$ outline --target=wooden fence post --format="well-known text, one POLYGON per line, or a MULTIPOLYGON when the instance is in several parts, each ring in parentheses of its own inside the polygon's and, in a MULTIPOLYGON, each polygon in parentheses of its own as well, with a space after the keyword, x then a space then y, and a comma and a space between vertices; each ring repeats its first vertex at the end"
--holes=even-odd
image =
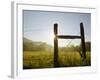
POLYGON ((81 40, 81 46, 82 52, 83 64, 84 66, 86 63, 86 52, 85 43, 84 30, 83 23, 80 23, 80 28, 81 40))
POLYGON ((59 66, 58 63, 58 41, 57 37, 58 29, 58 24, 54 24, 54 67, 58 67, 59 66))
POLYGON ((80 23, 80 34, 82 35, 79 36, 75 35, 77 36, 73 35, 58 35, 58 24, 54 24, 54 37, 55 35, 54 40, 54 67, 59 67, 59 66, 58 57, 59 59, 58 52, 58 38, 61 39, 81 39, 81 45, 82 53, 82 57, 81 55, 82 59, 83 65, 86 65, 86 52, 85 41, 84 30, 83 23, 80 23))

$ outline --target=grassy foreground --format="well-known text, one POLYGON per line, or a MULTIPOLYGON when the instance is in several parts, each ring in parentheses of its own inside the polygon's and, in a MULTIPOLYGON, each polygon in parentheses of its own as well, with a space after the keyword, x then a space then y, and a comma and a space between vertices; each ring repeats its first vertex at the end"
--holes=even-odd
MULTIPOLYGON (((53 52, 39 51, 24 51, 23 56, 23 69, 29 69, 44 68, 53 68, 54 67, 53 63, 54 65, 53 58, 53 52)), ((78 52, 66 52, 68 53, 64 52, 59 52, 59 66, 62 67, 73 67, 82 66, 82 60, 78 52)), ((90 66, 91 64, 91 59, 90 52, 87 52, 86 55, 87 55, 86 62, 86 66, 90 66)))

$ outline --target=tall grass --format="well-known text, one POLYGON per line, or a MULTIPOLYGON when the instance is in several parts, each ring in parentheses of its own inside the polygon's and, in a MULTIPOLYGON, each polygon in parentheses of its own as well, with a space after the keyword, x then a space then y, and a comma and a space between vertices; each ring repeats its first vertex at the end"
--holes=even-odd
MULTIPOLYGON (((29 69, 44 68, 53 68, 54 66, 53 57, 54 59, 53 55, 54 56, 53 52, 39 51, 24 51, 23 56, 23 69, 29 69)), ((82 63, 82 59, 79 54, 78 52, 68 51, 70 52, 65 52, 61 51, 60 53, 59 51, 59 55, 58 59, 59 63, 59 67, 70 67, 83 66, 82 63)), ((86 55, 87 56, 86 59, 86 66, 90 66, 91 64, 91 59, 90 52, 87 52, 86 55)))

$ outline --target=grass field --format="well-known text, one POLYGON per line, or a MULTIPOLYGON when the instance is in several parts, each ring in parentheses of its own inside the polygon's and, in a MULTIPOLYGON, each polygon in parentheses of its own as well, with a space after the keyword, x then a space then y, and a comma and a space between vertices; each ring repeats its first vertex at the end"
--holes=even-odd
MULTIPOLYGON (((53 52, 39 51, 24 51, 23 56, 23 69, 29 69, 44 68, 53 68, 54 67, 53 56, 53 52)), ((80 56, 78 52, 66 52, 68 53, 61 51, 63 52, 59 52, 59 67, 74 67, 83 66, 81 57, 80 56)), ((86 55, 87 56, 86 59, 86 66, 90 66, 91 64, 91 59, 90 52, 87 52, 86 55)))

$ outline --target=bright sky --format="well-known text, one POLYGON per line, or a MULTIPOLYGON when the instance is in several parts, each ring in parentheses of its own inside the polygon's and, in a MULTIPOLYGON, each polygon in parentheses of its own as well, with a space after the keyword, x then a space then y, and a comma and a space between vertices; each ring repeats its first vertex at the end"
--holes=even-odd
MULTIPOLYGON (((46 42, 48 44, 53 45, 53 27, 54 23, 58 23, 58 34, 69 35, 80 35, 80 22, 83 22, 84 26, 85 36, 86 40, 84 41, 91 41, 91 15, 88 13, 75 13, 61 12, 57 12, 41 11, 36 11, 24 10, 23 13, 23 25, 24 31, 23 29, 24 37, 25 37, 34 41, 39 41, 46 42)), ((59 46, 65 46, 71 41, 69 40, 60 40, 58 41, 59 46)), ((75 40, 70 43, 75 45, 80 43, 80 40, 75 40)))

